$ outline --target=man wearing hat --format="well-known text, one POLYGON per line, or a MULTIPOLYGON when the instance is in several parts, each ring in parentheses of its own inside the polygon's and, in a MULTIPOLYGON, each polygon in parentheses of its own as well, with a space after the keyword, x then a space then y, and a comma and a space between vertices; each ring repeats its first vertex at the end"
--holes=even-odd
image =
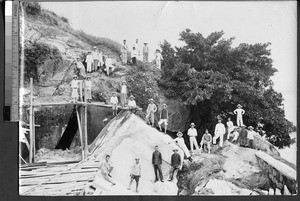
POLYGON ((204 148, 203 147, 203 145, 206 145, 208 150, 208 152, 209 154, 211 150, 212 136, 208 131, 208 129, 205 129, 205 132, 203 136, 202 135, 202 139, 200 143, 200 149, 204 148))
POLYGON ((132 112, 137 108, 136 101, 133 99, 135 98, 132 94, 129 98, 128 103, 129 104, 127 104, 130 111, 132 112))
POLYGON ((140 45, 138 40, 137 38, 134 45, 133 43, 133 48, 135 48, 136 54, 136 60, 140 59, 138 60, 140 60, 141 53, 140 50, 140 45))
POLYGON ((242 117, 245 112, 242 108, 242 107, 239 103, 237 106, 237 109, 234 110, 234 114, 238 115, 237 116, 237 126, 239 126, 239 127, 243 125, 243 119, 242 117))
POLYGON ((157 144, 155 147, 155 150, 152 155, 152 163, 154 168, 155 176, 155 182, 158 181, 158 177, 157 172, 158 171, 161 182, 164 182, 163 176, 161 168, 162 160, 162 156, 160 152, 159 151, 159 147, 157 144))
POLYGON ((86 57, 85 63, 86 61, 87 65, 87 71, 88 73, 92 72, 93 61, 93 57, 91 53, 91 51, 89 51, 86 57))
POLYGON ((136 182, 136 192, 138 193, 139 178, 141 177, 141 164, 139 162, 140 157, 139 159, 139 157, 135 157, 135 163, 131 166, 130 179, 128 190, 132 189, 131 188, 131 186, 134 179, 136 182))
POLYGON ((161 62, 163 59, 162 55, 161 54, 159 49, 157 49, 155 55, 154 54, 155 58, 155 62, 158 69, 161 69, 161 62))
POLYGON ((127 64, 127 55, 128 47, 126 43, 126 42, 125 38, 123 41, 123 46, 122 44, 121 50, 122 56, 121 54, 122 64, 125 65, 127 64))
POLYGON ((71 101, 73 102, 77 102, 78 98, 79 98, 78 89, 78 85, 77 76, 75 75, 74 74, 73 79, 70 84, 71 86, 72 91, 71 96, 73 100, 71 101))
POLYGON ((113 115, 117 115, 117 113, 118 107, 117 109, 118 101, 118 97, 116 96, 116 92, 114 92, 113 91, 112 96, 110 100, 110 104, 112 105, 113 115))
POLYGON ((217 139, 220 138, 219 145, 221 147, 223 147, 223 138, 226 131, 224 124, 222 123, 222 119, 220 118, 218 118, 218 124, 216 124, 215 128, 213 141, 215 145, 217 139))
POLYGON ((82 62, 81 61, 80 57, 77 57, 76 66, 77 70, 78 70, 81 77, 85 77, 86 76, 85 72, 85 68, 82 62))
POLYGON ((93 61, 92 71, 96 71, 97 69, 98 64, 99 60, 99 54, 97 50, 97 47, 95 46, 94 45, 92 53, 93 61))
POLYGON ((161 126, 164 122, 165 133, 166 133, 168 124, 168 114, 167 105, 164 103, 162 106, 162 110, 160 112, 160 119, 158 123, 158 125, 161 132, 162 130, 161 126))
POLYGON ((200 152, 196 138, 197 136, 197 130, 195 129, 195 125, 194 123, 190 123, 192 124, 189 126, 191 126, 188 130, 187 134, 189 137, 190 143, 190 147, 193 154, 194 149, 194 145, 199 153, 199 150, 200 152))
POLYGON ((246 147, 247 145, 247 138, 248 132, 246 128, 246 125, 242 125, 239 137, 239 143, 241 147, 246 147))
POLYGON ((147 44, 145 41, 143 48, 143 62, 148 62, 149 48, 147 45, 147 44))
POLYGON ((249 129, 247 133, 247 140, 249 148, 253 149, 254 147, 253 140, 254 142, 254 136, 256 132, 252 129, 255 129, 251 126, 249 126, 248 129, 249 129))
POLYGON ((151 102, 148 105, 146 112, 146 119, 147 123, 152 125, 154 128, 154 114, 157 110, 157 106, 154 103, 154 99, 152 98, 148 100, 151 102), (150 117, 150 121, 149 123, 149 119, 150 117))
POLYGON ((120 96, 121 100, 121 106, 124 107, 125 107, 127 100, 127 90, 126 81, 124 81, 126 80, 122 81, 121 86, 120 93, 121 91, 121 98, 120 96))
MULTIPOLYGON (((181 158, 179 154, 178 153, 178 148, 174 148, 173 151, 174 152, 171 157, 171 162, 170 177, 168 181, 172 181, 173 180, 173 176, 176 170, 178 171, 181 165, 181 158)), ((178 172, 177 173, 178 175, 178 172)))
POLYGON ((90 103, 91 103, 92 95, 91 93, 92 85, 91 77, 89 76, 87 76, 85 82, 85 100, 90 103))
POLYGON ((183 151, 188 159, 191 161, 193 160, 191 157, 190 153, 188 149, 185 144, 184 139, 182 136, 183 136, 183 133, 179 131, 177 134, 177 138, 174 139, 174 140, 177 144, 183 151))

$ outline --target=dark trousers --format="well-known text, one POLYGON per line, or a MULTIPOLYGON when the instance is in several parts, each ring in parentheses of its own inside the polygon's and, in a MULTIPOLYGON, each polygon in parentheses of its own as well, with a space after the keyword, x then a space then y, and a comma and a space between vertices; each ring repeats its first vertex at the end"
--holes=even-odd
MULTIPOLYGON (((176 170, 180 171, 179 170, 179 168, 177 167, 172 167, 171 171, 170 180, 173 180, 173 176, 176 170)), ((178 175, 178 172, 177 173, 178 175)))
POLYGON ((157 171, 159 172, 159 176, 161 181, 163 180, 162 170, 161 169, 161 165, 159 164, 155 165, 154 163, 155 180, 157 181, 158 180, 157 171))
POLYGON ((136 62, 136 57, 133 57, 132 60, 132 62, 135 66, 136 62))

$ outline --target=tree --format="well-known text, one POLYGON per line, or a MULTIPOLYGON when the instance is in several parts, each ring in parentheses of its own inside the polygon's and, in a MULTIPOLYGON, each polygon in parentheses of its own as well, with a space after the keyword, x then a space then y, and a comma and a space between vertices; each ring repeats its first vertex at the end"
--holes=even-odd
POLYGON ((269 48, 270 43, 247 44, 243 43, 236 47, 232 47, 232 42, 235 38, 223 39, 224 31, 214 32, 206 37, 199 33, 192 33, 189 28, 180 33, 180 40, 185 42, 186 46, 173 48, 166 40, 161 46, 164 59, 162 78, 158 85, 164 89, 166 96, 170 98, 175 97, 180 97, 185 104, 190 105, 192 113, 192 121, 199 125, 199 129, 204 131, 205 128, 213 129, 216 122, 216 117, 220 116, 224 118, 234 117, 233 111, 237 104, 241 104, 246 111, 244 118, 245 124, 255 126, 258 121, 259 117, 263 117, 266 124, 265 129, 268 137, 275 136, 271 138, 270 142, 279 147, 289 146, 290 142, 289 133, 295 130, 295 126, 285 118, 284 111, 282 108, 282 95, 274 90, 271 78, 277 70, 272 65, 271 54, 269 48))

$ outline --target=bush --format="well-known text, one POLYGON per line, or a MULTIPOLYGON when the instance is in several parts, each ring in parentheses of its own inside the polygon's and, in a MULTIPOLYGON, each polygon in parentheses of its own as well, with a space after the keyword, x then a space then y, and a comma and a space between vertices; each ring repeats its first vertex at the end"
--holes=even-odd
POLYGON ((65 17, 63 16, 61 17, 62 21, 63 21, 69 24, 69 20, 65 17))
POLYGON ((40 14, 41 12, 41 8, 40 3, 36 2, 23 2, 23 6, 26 14, 35 16, 40 14))

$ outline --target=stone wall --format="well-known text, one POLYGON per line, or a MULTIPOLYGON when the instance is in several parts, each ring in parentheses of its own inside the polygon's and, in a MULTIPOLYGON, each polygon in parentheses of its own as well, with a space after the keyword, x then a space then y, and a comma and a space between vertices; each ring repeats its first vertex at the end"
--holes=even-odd
POLYGON ((263 171, 266 171, 270 180, 271 185, 273 189, 277 189, 276 188, 280 190, 282 194, 289 194, 287 193, 296 194, 297 192, 297 181, 296 170, 289 166, 279 161, 267 154, 263 152, 260 151, 255 153, 257 159, 259 164, 263 171), (284 186, 286 186, 289 192, 285 192, 284 186))

